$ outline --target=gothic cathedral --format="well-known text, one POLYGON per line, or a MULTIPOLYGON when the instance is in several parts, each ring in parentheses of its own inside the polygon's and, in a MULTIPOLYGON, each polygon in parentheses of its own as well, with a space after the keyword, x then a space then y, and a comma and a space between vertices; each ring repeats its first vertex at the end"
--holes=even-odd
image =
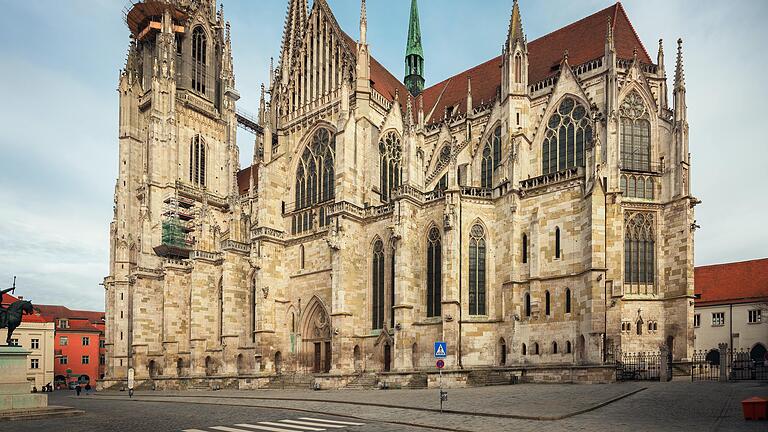
POLYGON ((600 365, 617 353, 670 349, 677 360, 691 357, 693 344, 693 242, 695 197, 690 194, 690 162, 681 40, 678 44, 670 106, 662 40, 655 61, 650 58, 620 3, 528 42, 516 0, 500 55, 427 88, 417 1, 412 0, 402 80, 370 56, 365 4, 362 0, 357 41, 342 30, 325 0, 289 0, 280 57, 262 94, 257 120, 238 112, 229 25, 215 0, 147 0, 135 3, 125 16, 132 38, 119 83, 119 168, 110 233, 110 272, 106 278, 107 382, 123 381, 132 367, 137 378, 178 383, 191 379, 230 378, 250 383, 285 371, 339 378, 364 372, 411 373, 434 370, 433 341, 448 342, 447 371, 489 367, 600 365), (242 169, 235 137, 239 125, 255 134, 253 165, 242 169))

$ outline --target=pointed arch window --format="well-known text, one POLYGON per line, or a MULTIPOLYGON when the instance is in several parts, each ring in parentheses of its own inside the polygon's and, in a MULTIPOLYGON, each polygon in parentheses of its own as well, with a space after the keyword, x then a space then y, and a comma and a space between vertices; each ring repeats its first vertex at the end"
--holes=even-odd
POLYGON ((428 233, 427 250, 427 317, 441 316, 441 305, 442 271, 441 267, 442 263, 441 236, 439 229, 433 226, 428 233))
POLYGON ((206 186, 206 147, 205 142, 199 134, 193 137, 190 146, 190 156, 189 179, 192 184, 199 186, 206 186))
POLYGON ((584 150, 592 141, 592 123, 588 117, 586 107, 571 97, 566 97, 559 105, 557 111, 550 116, 542 145, 542 173, 547 174, 570 168, 584 166, 584 150))
POLYGON ((380 160, 380 184, 381 202, 388 202, 394 190, 400 186, 402 175, 401 159, 402 155, 402 150, 401 141, 399 137, 395 132, 391 131, 384 136, 379 142, 380 160))
POLYGON ((650 171, 651 151, 649 114, 643 99, 636 90, 632 90, 625 98, 620 106, 621 128, 621 153, 622 169, 641 171, 650 171))
POLYGON ((549 316, 551 311, 551 296, 549 291, 545 291, 545 315, 549 316))
POLYGON ((522 262, 527 264, 528 260, 528 238, 527 234, 523 234, 522 239, 522 262))
POLYGON ((325 128, 319 128, 314 134, 311 141, 306 147, 298 164, 296 176, 295 199, 295 206, 297 210, 307 208, 319 203, 331 200, 335 197, 335 137, 331 131, 325 128))
POLYGON ((561 235, 560 228, 556 226, 555 235, 555 258, 558 259, 561 257, 561 235))
POLYGON ((203 95, 206 93, 207 61, 207 38, 202 27, 196 26, 192 33, 192 90, 203 95))
POLYGON ((628 288, 629 293, 640 294, 649 294, 647 286, 654 284, 655 278, 655 224, 653 212, 629 212, 625 214, 624 275, 624 281, 628 288))
POLYGON ((521 67, 522 61, 521 56, 519 53, 515 55, 514 62, 514 69, 515 83, 521 83, 521 73, 522 65, 521 67))
POLYGON ((480 224, 476 224, 470 229, 469 252, 469 311, 470 315, 486 315, 486 246, 485 233, 483 228, 480 224))
POLYGON ((571 311, 571 290, 568 288, 566 288, 565 293, 565 313, 570 313, 571 311))
POLYGON ((531 302, 530 293, 526 293, 525 296, 525 316, 530 318, 531 314, 531 302))
POLYGON ((305 266, 305 250, 304 245, 300 245, 299 248, 299 259, 300 269, 304 270, 305 266))
POLYGON ((374 242, 372 260, 372 330, 382 329, 384 325, 384 262, 384 248, 383 243, 380 239, 374 242))
POLYGON ((494 130, 493 134, 487 140, 483 149, 481 167, 481 187, 486 188, 493 188, 493 176, 494 170, 501 164, 501 127, 497 126, 494 130))

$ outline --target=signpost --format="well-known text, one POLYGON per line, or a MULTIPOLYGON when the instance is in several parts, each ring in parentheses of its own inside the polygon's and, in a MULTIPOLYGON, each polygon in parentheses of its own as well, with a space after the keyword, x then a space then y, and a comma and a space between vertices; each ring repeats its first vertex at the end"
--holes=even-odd
POLYGON ((447 356, 447 343, 442 341, 436 341, 434 344, 434 356, 437 360, 436 365, 439 371, 439 386, 440 408, 440 412, 443 413, 443 402, 447 401, 447 392, 442 390, 442 370, 445 366, 445 362, 444 360, 447 356))

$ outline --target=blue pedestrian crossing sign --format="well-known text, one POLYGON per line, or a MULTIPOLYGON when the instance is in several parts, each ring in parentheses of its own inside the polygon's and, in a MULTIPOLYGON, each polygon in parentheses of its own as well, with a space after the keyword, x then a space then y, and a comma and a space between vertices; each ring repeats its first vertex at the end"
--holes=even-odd
POLYGON ((437 359, 443 359, 447 357, 447 343, 445 342, 435 342, 434 345, 434 357, 437 359))

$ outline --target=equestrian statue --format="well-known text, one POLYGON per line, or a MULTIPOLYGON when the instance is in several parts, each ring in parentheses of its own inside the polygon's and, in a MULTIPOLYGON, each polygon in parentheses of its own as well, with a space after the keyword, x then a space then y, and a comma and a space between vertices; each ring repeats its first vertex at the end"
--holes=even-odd
POLYGON ((26 314, 30 315, 34 313, 33 305, 30 301, 24 300, 17 300, 11 304, 6 309, 2 304, 2 296, 9 292, 15 292, 15 276, 14 278, 14 283, 11 288, 0 290, 0 329, 8 327, 8 331, 6 340, 6 344, 10 346, 13 332, 22 323, 22 315, 26 313, 26 314))

